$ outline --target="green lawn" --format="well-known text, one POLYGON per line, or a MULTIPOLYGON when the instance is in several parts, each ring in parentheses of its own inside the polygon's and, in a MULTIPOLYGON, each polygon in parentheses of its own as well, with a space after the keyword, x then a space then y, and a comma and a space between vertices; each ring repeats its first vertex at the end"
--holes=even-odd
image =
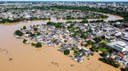
POLYGON ((108 49, 104 47, 100 47, 99 50, 102 52, 108 52, 108 49))

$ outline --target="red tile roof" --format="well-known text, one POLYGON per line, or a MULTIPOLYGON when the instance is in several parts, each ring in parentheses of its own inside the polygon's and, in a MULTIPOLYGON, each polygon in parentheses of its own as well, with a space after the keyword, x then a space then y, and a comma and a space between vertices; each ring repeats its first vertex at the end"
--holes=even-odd
POLYGON ((125 57, 125 54, 121 53, 122 52, 118 52, 117 55, 123 58, 125 57))

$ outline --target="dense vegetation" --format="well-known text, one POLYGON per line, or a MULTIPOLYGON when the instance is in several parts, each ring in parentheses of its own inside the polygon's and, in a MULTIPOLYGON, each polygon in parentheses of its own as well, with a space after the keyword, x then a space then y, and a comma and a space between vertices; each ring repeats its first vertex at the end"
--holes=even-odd
POLYGON ((1 19, 0 23, 11 23, 18 22, 26 20, 50 20, 50 18, 46 19, 48 18, 42 18, 32 17, 28 19, 22 18, 17 18, 12 20, 10 19, 5 19, 1 18, 2 20, 1 19))
POLYGON ((92 47, 90 49, 91 51, 96 52, 101 51, 102 52, 101 56, 105 57, 110 53, 114 51, 114 49, 110 48, 107 46, 105 45, 110 42, 110 41, 106 39, 102 36, 103 37, 95 37, 93 40, 95 41, 89 40, 88 40, 85 46, 91 45, 92 47))
POLYGON ((121 71, 128 71, 128 67, 125 67, 124 69, 123 67, 121 71))
POLYGON ((21 18, 22 19, 16 18, 18 19, 9 20, 11 19, 2 19, 0 22, 3 23, 9 23, 18 22, 24 20, 21 18))
POLYGON ((64 53, 64 55, 69 55, 70 53, 70 51, 69 50, 65 50, 64 53))
POLYGON ((82 23, 88 23, 88 21, 89 20, 85 19, 80 22, 82 23))
POLYGON ((62 28, 63 27, 63 23, 59 22, 58 23, 52 22, 47 22, 47 25, 54 26, 57 28, 62 28))
POLYGON ((38 41, 35 45, 35 43, 31 43, 31 45, 36 47, 37 48, 41 48, 42 46, 43 45, 39 42, 38 41))
POLYGON ((18 36, 22 36, 23 34, 20 30, 16 30, 14 34, 18 36))
POLYGON ((111 58, 99 58, 100 61, 104 62, 113 66, 117 68, 121 66, 120 65, 118 62, 111 58))

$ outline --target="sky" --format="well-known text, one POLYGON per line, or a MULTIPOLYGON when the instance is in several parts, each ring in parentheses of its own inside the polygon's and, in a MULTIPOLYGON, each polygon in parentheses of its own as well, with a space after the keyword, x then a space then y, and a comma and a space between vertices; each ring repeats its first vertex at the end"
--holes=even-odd
POLYGON ((1 1, 102 1, 100 2, 104 1, 102 2, 108 1, 112 1, 110 2, 117 1, 123 1, 128 2, 128 0, 0 0, 1 1))

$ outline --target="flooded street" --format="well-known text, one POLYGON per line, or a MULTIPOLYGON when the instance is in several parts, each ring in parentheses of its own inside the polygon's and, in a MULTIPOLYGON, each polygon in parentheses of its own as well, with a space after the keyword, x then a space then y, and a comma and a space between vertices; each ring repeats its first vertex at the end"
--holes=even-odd
POLYGON ((108 18, 104 20, 106 21, 112 21, 124 19, 121 17, 116 15, 108 14, 104 14, 103 12, 103 15, 107 15, 108 17, 108 18))
MULTIPOLYGON (((25 25, 27 26, 37 24, 44 24, 48 22, 46 21, 32 21, 30 22, 21 22, 12 24, 0 25, 0 59, 0 70, 3 71, 120 71, 120 70, 113 67, 104 63, 99 61, 98 58, 100 57, 97 52, 96 54, 95 52, 94 56, 91 56, 89 61, 88 59, 87 61, 87 57, 85 61, 81 63, 77 63, 77 62, 72 60, 70 57, 66 56, 62 53, 58 51, 57 52, 57 47, 48 47, 47 45, 43 45, 42 48, 38 48, 38 49, 33 47, 29 44, 23 44, 22 40, 15 38, 13 34, 15 30, 19 29, 23 26, 25 25)), ((106 21, 110 20, 114 20, 121 19, 121 17, 113 15, 109 15, 108 19, 106 19, 106 21)), ((53 20, 52 20, 53 22, 55 21, 53 20)), ((60 21, 62 21, 61 19, 60 21)))

